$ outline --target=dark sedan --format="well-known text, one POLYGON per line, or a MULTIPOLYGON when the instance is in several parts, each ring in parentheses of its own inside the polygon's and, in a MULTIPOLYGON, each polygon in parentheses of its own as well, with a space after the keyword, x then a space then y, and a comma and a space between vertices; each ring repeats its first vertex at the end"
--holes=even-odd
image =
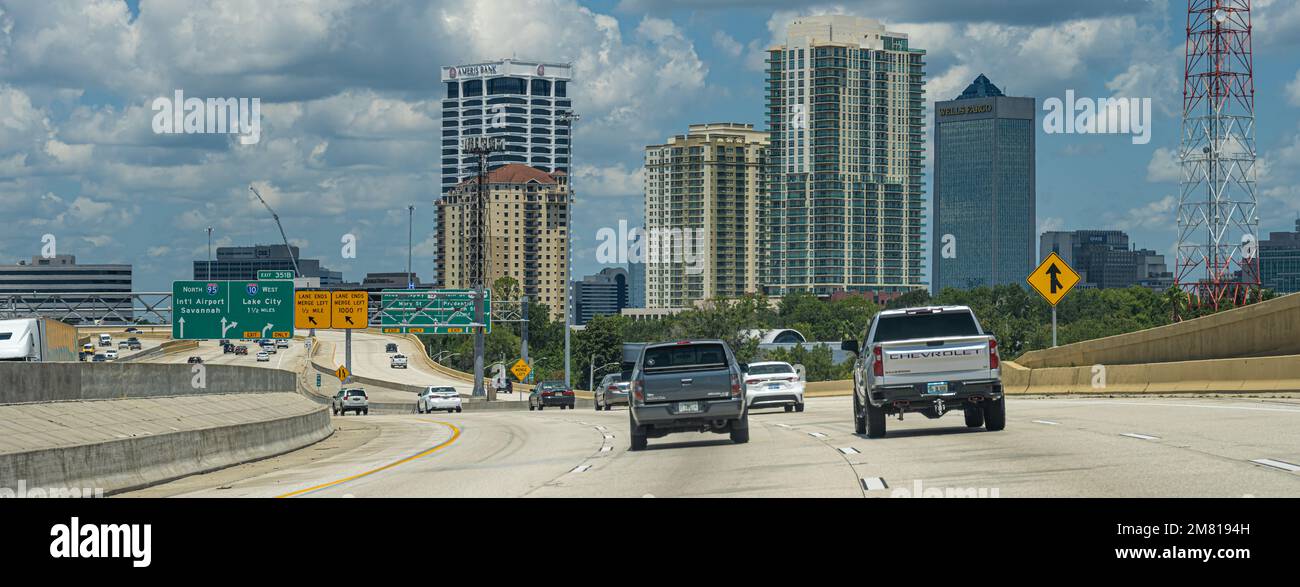
POLYGON ((557 406, 561 409, 574 409, 576 401, 573 391, 561 381, 543 381, 533 389, 528 399, 530 410, 542 410, 546 407, 553 407, 557 406))

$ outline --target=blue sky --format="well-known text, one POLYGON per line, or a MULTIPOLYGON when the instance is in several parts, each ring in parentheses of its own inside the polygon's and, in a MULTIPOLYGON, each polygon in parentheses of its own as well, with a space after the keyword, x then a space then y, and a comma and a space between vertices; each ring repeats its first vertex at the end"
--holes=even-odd
MULTIPOLYGON (((1180 131, 1184 1, 886 0, 832 3, 765 0, 601 0, 461 0, 438 2, 323 0, 317 3, 235 0, 218 3, 191 1, 52 0, 47 2, 0 1, 0 204, 13 220, 0 235, 0 261, 11 262, 38 253, 44 233, 57 236, 60 252, 76 254, 82 262, 134 262, 138 290, 162 290, 190 274, 192 260, 205 258, 207 225, 219 244, 271 243, 280 238, 269 218, 248 195, 247 184, 256 183, 281 214, 291 241, 354 281, 368 271, 402 271, 406 261, 406 204, 416 204, 416 271, 430 278, 431 212, 439 167, 439 66, 517 56, 574 62, 577 78, 571 91, 582 119, 576 138, 575 268, 579 276, 597 271, 595 234, 601 227, 640 223, 642 148, 684 131, 690 122, 749 121, 763 128, 761 51, 783 36, 785 22, 801 14, 842 13, 878 18, 928 51, 927 100, 950 99, 982 72, 1013 96, 1062 97, 1068 89, 1082 96, 1151 98, 1155 108, 1151 143, 1135 146, 1125 136, 1038 135, 1038 229, 1118 228, 1128 231, 1137 245, 1172 254, 1178 171, 1173 159, 1180 131), (261 98, 264 136, 257 145, 241 145, 230 137, 153 134, 149 103, 180 88, 192 96, 261 98), (341 258, 342 235, 357 236, 357 259, 341 258)), ((1261 233, 1291 228, 1300 207, 1300 4, 1290 0, 1254 1, 1261 233)))

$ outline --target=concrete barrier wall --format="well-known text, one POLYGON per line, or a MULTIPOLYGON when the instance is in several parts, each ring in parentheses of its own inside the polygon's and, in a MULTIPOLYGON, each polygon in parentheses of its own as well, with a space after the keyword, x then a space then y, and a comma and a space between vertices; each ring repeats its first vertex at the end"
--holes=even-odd
POLYGON ((1046 394, 1071 393, 1225 393, 1300 392, 1300 355, 1172 362, 1137 365, 1116 365, 1069 367, 1026 369, 1020 366, 1010 369, 1004 366, 1003 373, 1004 389, 1009 393, 1046 394))
POLYGON ((247 424, 181 431, 167 434, 142 436, 110 442, 0 455, 0 479, 23 480, 31 487, 102 488, 109 494, 137 489, 191 475, 204 473, 246 462, 268 458, 296 450, 327 438, 333 431, 328 408, 319 408, 308 413, 247 424))
POLYGON ((1300 355, 1300 293, 1196 319, 1137 332, 1028 352, 1017 359, 1016 363, 1034 369, 1053 367, 1078 367, 1099 364, 1110 366, 1164 363, 1249 357, 1300 355))
POLYGON ((261 392, 292 392, 296 389, 295 374, 287 371, 244 366, 218 365, 203 365, 205 387, 195 388, 193 366, 188 364, 172 365, 132 363, 11 363, 0 363, 0 404, 118 399, 129 398, 177 396, 202 394, 261 392))

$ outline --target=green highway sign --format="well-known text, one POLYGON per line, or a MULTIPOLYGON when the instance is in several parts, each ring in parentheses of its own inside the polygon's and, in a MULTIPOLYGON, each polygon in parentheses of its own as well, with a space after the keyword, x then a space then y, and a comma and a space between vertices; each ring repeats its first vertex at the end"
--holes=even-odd
POLYGON ((177 340, 212 339, 288 339, 294 336, 294 286, 291 280, 259 281, 177 281, 173 283, 173 311, 172 338, 177 340))
MULTIPOLYGON (((439 334, 468 334, 473 332, 474 316, 474 303, 470 290, 384 290, 381 294, 381 329, 386 333, 439 334)), ((485 290, 484 309, 486 333, 491 333, 491 290, 485 290)))
POLYGON ((257 280, 291 280, 295 279, 295 273, 291 270, 259 270, 257 273, 257 280))

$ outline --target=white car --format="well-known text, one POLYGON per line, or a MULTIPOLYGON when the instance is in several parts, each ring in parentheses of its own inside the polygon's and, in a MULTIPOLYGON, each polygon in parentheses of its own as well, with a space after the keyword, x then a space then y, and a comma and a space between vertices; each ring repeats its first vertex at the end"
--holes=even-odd
POLYGON ((107 349, 104 353, 108 360, 115 360, 118 358, 118 354, 117 350, 111 349, 107 349))
POLYGON ((784 406, 786 412, 796 411, 803 412, 805 384, 796 369, 787 362, 757 362, 749 364, 745 377, 747 403, 749 407, 763 407, 784 406))
POLYGON ((431 413, 435 411, 462 412, 462 401, 456 389, 448 386, 429 386, 418 395, 417 413, 431 413))
POLYGON ((270 358, 268 352, 262 351, 256 354, 256 362, 269 362, 270 358))
POLYGON ((289 344, 289 340, 285 339, 277 339, 274 346, 278 349, 288 349, 290 345, 289 344))
POLYGON ((408 359, 403 355, 400 354, 391 356, 390 367, 396 369, 400 368, 405 370, 408 366, 408 359))

